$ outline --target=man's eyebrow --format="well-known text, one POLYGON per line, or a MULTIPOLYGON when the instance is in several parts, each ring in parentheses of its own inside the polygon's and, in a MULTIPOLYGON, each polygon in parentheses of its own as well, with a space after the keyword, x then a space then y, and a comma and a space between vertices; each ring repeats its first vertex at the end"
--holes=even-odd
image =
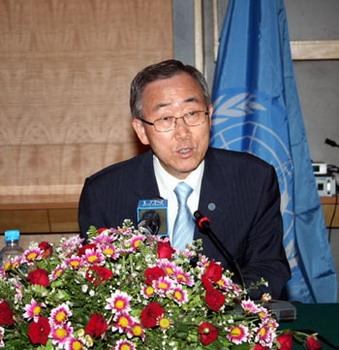
POLYGON ((166 107, 172 104, 170 103, 160 103, 156 105, 153 109, 153 111, 156 111, 164 107, 166 107))
POLYGON ((190 97, 184 100, 183 102, 187 103, 188 102, 200 102, 200 99, 194 96, 193 96, 191 97, 190 97))
MULTIPOLYGON (((200 99, 194 96, 190 96, 192 97, 189 97, 184 100, 183 99, 183 103, 198 102, 198 103, 201 102, 200 99)), ((153 111, 157 111, 162 108, 165 107, 169 106, 173 103, 167 103, 163 102, 165 103, 160 103, 156 105, 153 109, 153 111)))

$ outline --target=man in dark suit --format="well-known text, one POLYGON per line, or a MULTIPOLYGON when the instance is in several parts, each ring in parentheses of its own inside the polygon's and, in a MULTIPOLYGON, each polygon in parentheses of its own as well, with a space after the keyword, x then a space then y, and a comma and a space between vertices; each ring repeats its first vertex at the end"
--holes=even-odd
MULTIPOLYGON (((175 191, 177 185, 184 182, 190 189, 190 193, 186 199, 185 208, 191 213, 198 209, 210 218, 212 229, 239 265, 246 284, 257 281, 262 277, 270 283, 268 288, 262 288, 260 292, 269 291, 274 298, 279 298, 290 275, 289 267, 282 244, 282 221, 280 213, 280 195, 275 171, 270 165, 255 157, 248 154, 209 148, 211 117, 213 109, 205 80, 201 73, 192 67, 175 60, 169 60, 144 68, 134 79, 131 86, 130 105, 133 118, 132 125, 142 144, 150 146, 151 150, 139 156, 111 166, 86 179, 79 203, 79 220, 82 236, 86 238, 86 232, 90 224, 99 227, 117 227, 126 217, 136 221, 136 210, 139 199, 167 198, 168 204, 169 238, 175 246, 176 226, 176 217, 180 210, 175 191)), ((202 238, 204 251, 207 256, 223 263, 226 268, 230 265, 209 238, 194 228, 185 233, 184 242, 190 243, 193 238, 202 238)))

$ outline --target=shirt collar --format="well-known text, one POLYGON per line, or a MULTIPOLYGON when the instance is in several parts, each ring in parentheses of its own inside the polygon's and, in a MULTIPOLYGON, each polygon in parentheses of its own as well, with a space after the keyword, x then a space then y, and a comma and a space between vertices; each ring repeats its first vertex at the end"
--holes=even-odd
POLYGON ((153 155, 153 162, 155 174, 159 189, 161 194, 163 188, 167 191, 173 191, 179 182, 184 182, 188 184, 194 191, 198 191, 200 194, 200 190, 203 173, 204 172, 205 160, 202 161, 197 168, 190 173, 184 180, 179 179, 170 174, 164 169, 156 155, 153 155))

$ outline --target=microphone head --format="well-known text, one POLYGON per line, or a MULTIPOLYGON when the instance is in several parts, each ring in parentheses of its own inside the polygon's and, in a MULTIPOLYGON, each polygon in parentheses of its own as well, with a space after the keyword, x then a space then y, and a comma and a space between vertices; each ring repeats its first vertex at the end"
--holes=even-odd
POLYGON ((159 214, 155 211, 153 210, 149 210, 144 213, 143 214, 141 219, 138 224, 138 229, 139 229, 146 234, 152 235, 156 235, 158 234, 161 223, 159 214))
POLYGON ((196 220, 197 225, 200 230, 204 230, 209 229, 210 221, 206 216, 203 216, 201 212, 197 210, 197 211, 193 212, 195 213, 193 214, 196 220))
POLYGON ((137 210, 137 218, 138 228, 143 231, 147 234, 151 235, 168 236, 167 211, 167 200, 158 198, 154 199, 142 199, 138 201, 137 210))
POLYGON ((198 210, 194 212, 193 215, 197 221, 201 219, 203 217, 202 213, 198 210))

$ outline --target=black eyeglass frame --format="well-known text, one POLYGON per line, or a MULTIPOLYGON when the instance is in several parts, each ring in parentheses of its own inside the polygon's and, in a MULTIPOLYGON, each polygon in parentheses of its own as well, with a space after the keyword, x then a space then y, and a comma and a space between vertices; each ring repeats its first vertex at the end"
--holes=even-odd
POLYGON ((191 127, 193 127, 198 126, 204 124, 201 122, 202 123, 191 125, 186 122, 185 117, 186 116, 192 113, 199 113, 203 112, 205 115, 205 117, 209 115, 209 113, 208 111, 196 110, 198 111, 194 111, 186 113, 180 117, 170 116, 166 117, 169 118, 174 118, 175 121, 174 126, 174 127, 168 130, 158 130, 155 125, 156 122, 163 119, 164 118, 159 118, 155 120, 152 122, 148 121, 141 117, 138 117, 138 119, 145 123, 145 124, 153 126, 156 131, 159 132, 168 132, 174 130, 175 130, 176 124, 178 119, 183 119, 186 126, 191 127))

